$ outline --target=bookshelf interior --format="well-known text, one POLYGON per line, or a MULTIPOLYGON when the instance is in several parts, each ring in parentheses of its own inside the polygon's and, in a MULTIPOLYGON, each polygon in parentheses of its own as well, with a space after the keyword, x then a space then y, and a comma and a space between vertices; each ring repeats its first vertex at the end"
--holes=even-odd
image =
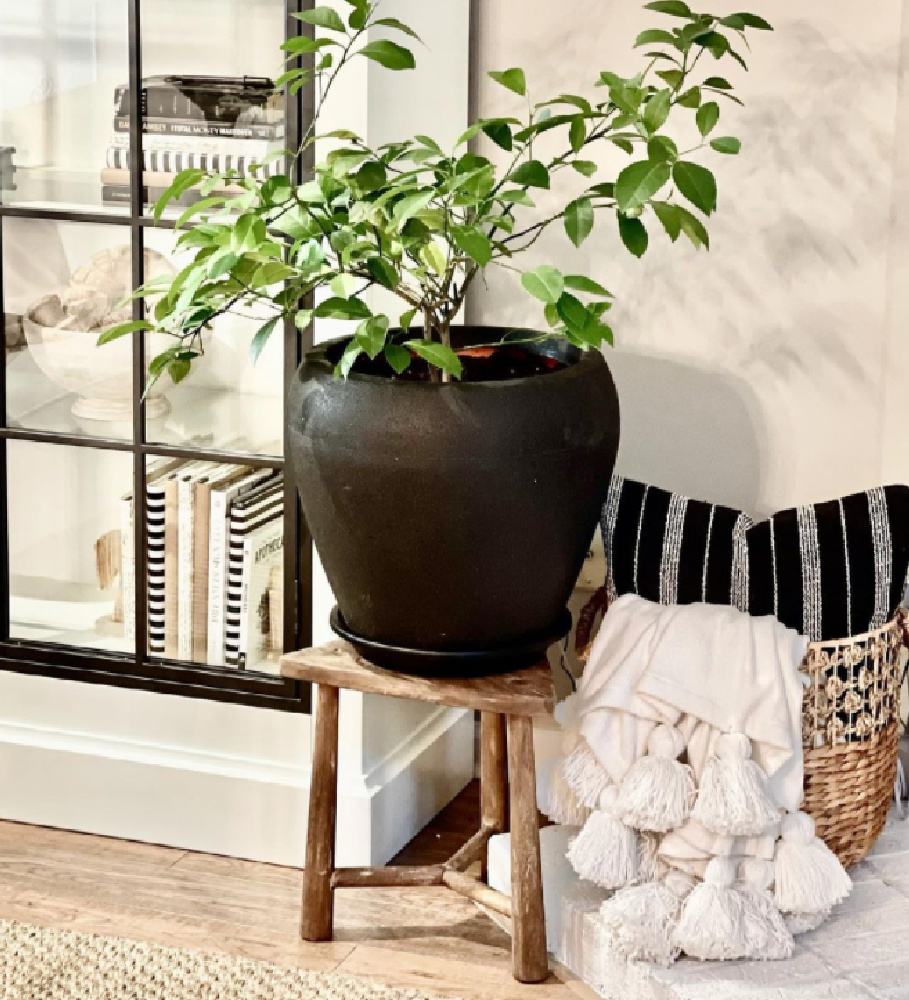
POLYGON ((54 0, 48 4, 26 5, 0 1, 0 148, 12 146, 15 171, 0 174, 0 298, 7 346, 2 388, 0 529, 7 593, 0 605, 0 667, 263 705, 291 711, 308 711, 308 687, 276 676, 281 649, 307 642, 310 625, 310 546, 293 490, 284 484, 284 386, 309 338, 289 325, 277 331, 254 366, 249 359, 249 343, 264 319, 255 315, 219 317, 205 337, 205 360, 178 386, 165 381, 144 398, 145 363, 162 348, 148 336, 144 360, 130 338, 98 349, 96 337, 122 305, 118 287, 133 288, 139 259, 145 275, 178 271, 188 259, 178 248, 173 221, 185 206, 170 209, 159 226, 152 225, 150 203, 133 204, 139 172, 148 197, 183 165, 247 168, 267 150, 290 146, 312 94, 259 96, 282 70, 279 47, 288 30, 304 30, 291 16, 305 0, 229 0, 214 11, 210 0, 54 0), (142 150, 134 149, 137 116, 142 124, 142 150), (143 91, 134 96, 129 83, 142 77, 143 91), (209 77, 201 98, 195 78, 209 77))

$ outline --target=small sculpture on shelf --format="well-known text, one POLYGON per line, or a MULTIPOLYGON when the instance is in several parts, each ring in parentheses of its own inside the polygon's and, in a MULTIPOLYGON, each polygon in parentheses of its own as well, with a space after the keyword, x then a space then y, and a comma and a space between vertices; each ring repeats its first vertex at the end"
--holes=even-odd
MULTIPOLYGON (((133 402, 132 345, 127 337, 103 353, 94 350, 100 332, 131 319, 131 306, 122 304, 132 289, 131 248, 124 245, 97 252, 89 262, 73 271, 68 287, 59 292, 46 294, 31 304, 23 321, 28 346, 36 363, 49 379, 77 396, 72 408, 74 415, 82 418, 114 421, 131 419, 133 402)), ((162 254, 146 248, 144 255, 145 281, 174 276, 176 270, 162 254)), ((166 383, 150 388, 146 398, 146 413, 149 418, 163 417, 170 409, 164 391, 170 386, 166 383)), ((152 353, 160 350, 161 335, 150 337, 152 353)))

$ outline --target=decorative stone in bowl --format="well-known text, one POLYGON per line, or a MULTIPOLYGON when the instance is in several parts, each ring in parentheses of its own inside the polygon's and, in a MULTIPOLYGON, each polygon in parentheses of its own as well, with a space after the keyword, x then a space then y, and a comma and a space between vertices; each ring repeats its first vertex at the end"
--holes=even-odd
MULTIPOLYGON (((133 379, 132 338, 125 337, 99 348, 96 341, 101 332, 131 318, 131 308, 117 306, 131 291, 131 251, 129 246, 121 246, 96 253, 88 263, 73 272, 68 286, 60 292, 45 295, 30 306, 22 322, 29 350, 41 371, 53 382, 77 397, 72 406, 73 415, 81 418, 110 421, 130 420, 133 406, 133 379)), ((165 393, 169 383, 165 375, 146 396, 146 415, 151 419, 165 415, 170 409, 165 393)), ((146 249, 144 253, 145 281, 177 273, 169 261, 157 251, 146 249)), ((150 358, 167 347, 169 338, 160 334, 146 335, 146 345, 150 358)), ((154 308, 154 300, 147 300, 147 306, 154 308)))

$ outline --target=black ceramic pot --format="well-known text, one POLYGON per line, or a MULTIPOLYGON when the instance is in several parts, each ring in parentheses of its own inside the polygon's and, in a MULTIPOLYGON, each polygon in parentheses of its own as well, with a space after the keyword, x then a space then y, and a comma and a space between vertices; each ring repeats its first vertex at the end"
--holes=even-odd
MULTIPOLYGON (((566 605, 587 551, 609 483, 619 442, 619 402, 607 364, 599 352, 582 353, 555 339, 531 348, 566 363, 559 371, 505 381, 435 383, 398 381, 378 376, 354 374, 346 381, 333 378, 333 369, 348 340, 325 343, 307 353, 289 392, 290 460, 306 518, 339 607, 332 624, 375 663, 419 673, 487 673, 535 662, 541 649, 567 632, 566 605)), ((513 331, 490 328, 459 328, 451 333, 456 348, 497 341, 513 331)))

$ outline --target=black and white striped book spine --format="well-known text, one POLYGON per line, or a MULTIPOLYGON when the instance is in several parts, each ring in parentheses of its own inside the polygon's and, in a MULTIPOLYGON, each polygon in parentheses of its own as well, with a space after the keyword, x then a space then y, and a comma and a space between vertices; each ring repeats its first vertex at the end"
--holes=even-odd
MULTIPOLYGON (((262 161, 275 150, 255 151, 201 152, 189 150, 159 149, 143 149, 143 167, 145 171, 175 174, 186 169, 199 169, 215 173, 226 173, 232 171, 244 176, 253 173, 252 168, 256 163, 260 165, 254 174, 260 178, 279 175, 284 172, 284 157, 279 156, 262 165, 262 161)), ((131 154, 129 150, 112 145, 107 151, 106 164, 110 169, 130 170, 131 154)))
POLYGON ((165 649, 165 483, 161 481, 148 484, 146 492, 147 547, 149 651, 151 655, 164 656, 165 649))
POLYGON ((283 515, 283 489, 268 492, 253 505, 232 512, 230 520, 230 532, 228 550, 228 574, 226 596, 224 634, 225 662, 227 666, 239 667, 241 653, 240 642, 241 638, 244 554, 244 541, 248 532, 283 515))

